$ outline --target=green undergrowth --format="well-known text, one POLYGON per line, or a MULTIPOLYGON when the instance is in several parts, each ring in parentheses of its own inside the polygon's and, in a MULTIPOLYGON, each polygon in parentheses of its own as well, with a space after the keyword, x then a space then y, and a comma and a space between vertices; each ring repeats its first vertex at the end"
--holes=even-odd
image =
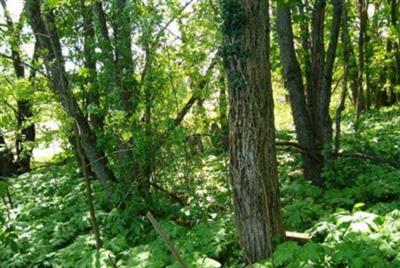
MULTIPOLYGON (((175 202, 163 192, 155 192, 152 207, 133 197, 128 198, 124 209, 110 209, 102 191, 97 182, 93 183, 96 210, 103 242, 103 249, 96 251, 94 237, 91 232, 84 182, 70 158, 41 167, 30 173, 7 180, 15 208, 7 210, 4 204, 0 204, 0 267, 113 267, 113 263, 118 267, 180 267, 162 240, 144 215, 149 209, 159 221, 163 230, 168 234, 185 261, 192 267, 245 267, 235 235, 229 188, 227 182, 226 159, 224 154, 206 152, 191 159, 172 161, 157 173, 158 183, 168 191, 176 193, 185 200, 186 206, 175 202)), ((287 230, 310 233, 312 240, 303 246, 291 241, 279 244, 273 258, 259 262, 251 267, 286 267, 400 267, 400 170, 388 165, 363 159, 351 158, 339 158, 330 169, 325 171, 326 185, 322 190, 308 183, 301 174, 299 156, 291 151, 279 151, 279 168, 284 219, 287 230)), ((342 149, 348 151, 367 153, 400 161, 400 117, 395 109, 367 114, 360 123, 361 131, 355 138, 350 119, 345 117, 342 149)), ((294 134, 287 130, 278 132, 279 139, 292 139, 294 134)), ((4 182, 0 189, 4 190, 4 182)))

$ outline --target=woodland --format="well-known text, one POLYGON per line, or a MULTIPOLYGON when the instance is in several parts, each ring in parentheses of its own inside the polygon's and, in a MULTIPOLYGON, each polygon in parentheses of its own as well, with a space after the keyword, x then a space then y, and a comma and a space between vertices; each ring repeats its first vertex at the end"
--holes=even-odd
POLYGON ((51 267, 170 267, 247 267, 251 268, 274 267, 400 267, 400 0, 0 0, 0 268, 51 267))

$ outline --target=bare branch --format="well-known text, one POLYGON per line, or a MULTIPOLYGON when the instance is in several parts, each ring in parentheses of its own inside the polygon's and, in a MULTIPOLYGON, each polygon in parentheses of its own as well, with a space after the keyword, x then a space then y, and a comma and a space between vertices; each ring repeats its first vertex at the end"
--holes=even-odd
MULTIPOLYGON (((26 62, 22 61, 21 62, 21 63, 31 69, 32 69, 41 74, 51 81, 52 81, 50 77, 44 72, 30 64, 26 62)), ((6 58, 7 59, 14 60, 14 58, 13 57, 6 54, 0 52, 0 57, 6 58)))

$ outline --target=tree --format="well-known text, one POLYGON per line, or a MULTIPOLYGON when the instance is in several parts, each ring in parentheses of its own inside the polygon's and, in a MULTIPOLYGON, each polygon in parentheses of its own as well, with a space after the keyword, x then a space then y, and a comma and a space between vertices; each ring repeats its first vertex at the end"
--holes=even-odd
POLYGON ((365 70, 365 43, 367 27, 367 21, 368 17, 367 12, 367 6, 366 0, 358 0, 357 4, 359 15, 360 20, 360 24, 358 44, 358 63, 359 67, 358 70, 358 76, 356 102, 356 121, 358 121, 361 113, 366 107, 364 89, 364 85, 363 81, 365 70))
POLYGON ((333 18, 330 31, 331 32, 328 48, 325 52, 324 37, 324 24, 326 1, 319 0, 315 2, 312 12, 311 27, 311 45, 308 45, 302 49, 310 49, 311 64, 311 68, 305 67, 306 70, 310 69, 311 74, 306 74, 306 79, 313 79, 306 82, 307 88, 304 87, 301 67, 296 55, 291 12, 289 3, 283 2, 278 2, 277 15, 277 23, 281 61, 284 71, 284 78, 289 91, 291 101, 291 105, 295 126, 298 141, 301 147, 305 149, 303 153, 303 164, 305 176, 315 184, 321 186, 324 184, 321 175, 323 167, 328 165, 331 158, 332 142, 332 121, 329 112, 330 103, 332 91, 331 87, 332 83, 333 66, 336 56, 336 49, 338 41, 341 19, 342 1, 338 0, 333 1, 333 18))
POLYGON ((91 168, 105 189, 110 198, 113 194, 109 185, 109 181, 114 180, 114 175, 107 165, 107 159, 102 151, 96 147, 96 137, 78 104, 72 92, 70 82, 65 71, 64 60, 61 50, 61 45, 58 33, 52 12, 48 9, 43 11, 41 8, 41 1, 28 0, 26 3, 26 10, 28 14, 30 24, 38 42, 39 49, 46 52, 44 60, 45 65, 50 77, 52 85, 61 101, 62 105, 68 114, 71 116, 78 126, 82 148, 90 162, 91 168))
MULTIPOLYGON (((32 154, 32 144, 27 144, 35 141, 35 126, 32 120, 33 115, 32 108, 32 103, 27 96, 18 96, 16 114, 17 120, 17 124, 15 144, 16 152, 16 168, 18 173, 21 173, 30 171, 30 162, 32 154)), ((3 9, 7 25, 9 36, 8 36, 11 49, 11 57, 13 64, 15 75, 17 79, 24 79, 26 71, 22 61, 21 48, 21 39, 22 23, 20 22, 16 24, 13 22, 8 12, 6 2, 2 0, 0 2, 3 9)), ((35 71, 31 70, 29 78, 30 82, 35 75, 35 71)), ((33 62, 37 59, 36 46, 33 55, 33 62)))
POLYGON ((252 262, 271 256, 273 251, 273 239, 277 236, 284 237, 284 230, 282 222, 280 198, 277 175, 277 169, 275 145, 275 133, 270 68, 268 59, 269 51, 269 13, 268 1, 248 0, 226 0, 221 3, 223 22, 222 30, 224 37, 224 63, 228 78, 230 102, 230 116, 229 120, 230 136, 230 173, 236 222, 241 246, 248 261, 252 262))

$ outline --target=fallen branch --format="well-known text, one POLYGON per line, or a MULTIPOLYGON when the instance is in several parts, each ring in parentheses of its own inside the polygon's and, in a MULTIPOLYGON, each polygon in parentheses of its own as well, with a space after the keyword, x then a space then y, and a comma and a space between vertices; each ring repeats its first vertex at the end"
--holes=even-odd
POLYGON ((290 231, 286 231, 285 233, 286 235, 286 239, 292 241, 294 241, 300 244, 304 244, 310 241, 311 239, 310 235, 306 233, 302 233, 290 231))
POLYGON ((309 150, 308 149, 303 147, 297 143, 293 142, 276 142, 276 146, 283 146, 292 147, 296 149, 299 153, 304 154, 310 154, 313 159, 321 163, 321 158, 317 156, 309 150))
POLYGON ((146 216, 152 224, 153 226, 164 241, 167 247, 171 252, 177 260, 180 265, 184 268, 188 268, 188 266, 186 263, 179 254, 170 238, 169 237, 161 227, 157 221, 154 217, 151 212, 148 212, 146 216))
MULTIPOLYGON (((376 156, 363 153, 359 152, 332 152, 332 155, 336 157, 354 158, 358 158, 373 161, 378 163, 385 164, 389 165, 395 168, 399 168, 400 166, 400 162, 395 160, 386 158, 382 156, 376 156)), ((277 147, 278 146, 286 146, 295 148, 299 153, 304 154, 310 154, 314 157, 316 157, 315 155, 311 154, 308 150, 297 143, 295 142, 276 142, 277 147)))

